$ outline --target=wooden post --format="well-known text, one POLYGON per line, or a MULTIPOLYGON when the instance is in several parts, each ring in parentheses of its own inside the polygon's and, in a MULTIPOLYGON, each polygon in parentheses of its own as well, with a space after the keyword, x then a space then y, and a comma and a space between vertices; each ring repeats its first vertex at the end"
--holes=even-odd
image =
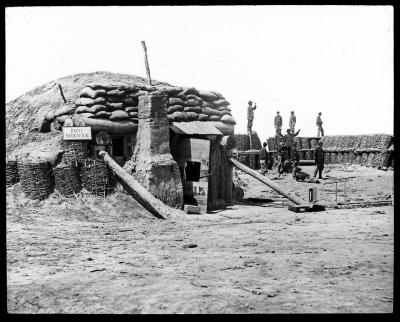
POLYGON ((57 83, 58 87, 59 87, 60 93, 64 101, 65 104, 67 101, 65 98, 64 94, 63 93, 62 87, 60 83, 57 83))
POLYGON ((308 203, 286 192, 274 183, 269 179, 262 175, 257 171, 252 170, 251 168, 247 167, 233 158, 229 157, 228 161, 241 170, 255 178, 268 186, 297 205, 304 205, 308 203))
POLYGON ((141 41, 143 48, 145 56, 145 64, 147 75, 149 82, 150 85, 152 85, 152 83, 150 73, 149 65, 148 61, 147 50, 146 46, 145 41, 141 41))

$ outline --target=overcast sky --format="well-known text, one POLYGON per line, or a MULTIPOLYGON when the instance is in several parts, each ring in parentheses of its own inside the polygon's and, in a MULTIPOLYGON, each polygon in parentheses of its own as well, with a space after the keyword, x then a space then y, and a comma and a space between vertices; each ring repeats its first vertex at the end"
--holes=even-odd
POLYGON ((318 111, 322 113, 326 135, 393 133, 393 8, 388 6, 190 6, 184 7, 28 7, 6 8, 6 101, 10 100, 35 87, 60 77, 82 72, 109 71, 146 77, 141 40, 146 41, 152 78, 181 86, 192 86, 205 90, 209 89, 221 92, 230 103, 237 123, 236 132, 245 134, 247 101, 257 102, 253 129, 258 132, 261 140, 274 135, 273 121, 276 111, 280 110, 286 129, 291 109, 297 117, 296 129, 301 128, 300 135, 311 136, 317 133, 315 121, 318 111))

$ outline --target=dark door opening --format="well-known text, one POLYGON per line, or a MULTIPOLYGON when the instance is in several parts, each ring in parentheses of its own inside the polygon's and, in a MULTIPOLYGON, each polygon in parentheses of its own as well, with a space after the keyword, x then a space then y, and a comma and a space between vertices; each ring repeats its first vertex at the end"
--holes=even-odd
POLYGON ((112 146, 113 156, 115 157, 119 157, 124 156, 124 137, 122 136, 120 137, 112 137, 112 146))
POLYGON ((200 162, 188 161, 186 162, 185 175, 185 179, 188 181, 193 181, 198 182, 200 178, 200 167, 201 163, 200 162))

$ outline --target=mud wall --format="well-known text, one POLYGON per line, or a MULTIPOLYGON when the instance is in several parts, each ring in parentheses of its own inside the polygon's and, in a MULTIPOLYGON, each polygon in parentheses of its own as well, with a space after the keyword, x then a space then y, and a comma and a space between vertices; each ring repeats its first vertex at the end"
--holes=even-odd
POLYGON ((161 93, 139 97, 139 104, 137 142, 131 159, 125 164, 124 169, 133 176, 154 196, 168 205, 179 208, 183 206, 183 189, 179 169, 177 164, 170 153, 169 138, 169 130, 166 109, 168 97, 161 93))

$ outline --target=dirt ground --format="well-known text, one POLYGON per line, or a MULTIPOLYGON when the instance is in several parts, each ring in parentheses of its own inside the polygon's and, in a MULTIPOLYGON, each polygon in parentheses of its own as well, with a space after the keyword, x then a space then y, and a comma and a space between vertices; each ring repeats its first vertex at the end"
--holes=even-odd
MULTIPOLYGON (((286 202, 257 181, 240 172, 239 177, 247 184, 244 201, 225 210, 205 215, 189 215, 173 221, 155 219, 144 210, 129 195, 119 192, 104 198, 80 194, 77 199, 67 199, 54 194, 44 202, 30 201, 21 194, 19 184, 7 189, 7 300, 9 313, 304 313, 393 312, 393 206, 387 206, 351 209, 328 209, 324 212, 296 213, 288 211, 286 202)), ((353 197, 374 200, 391 194, 389 181, 394 173, 359 167, 355 171, 357 178, 350 181, 353 197)), ((305 198, 310 184, 299 184, 288 176, 275 182, 305 198)), ((331 198, 332 185, 320 183, 318 192, 320 201, 331 198)), ((331 167, 326 174, 347 175, 346 169, 331 167)), ((271 172, 267 176, 275 178, 271 172)))

